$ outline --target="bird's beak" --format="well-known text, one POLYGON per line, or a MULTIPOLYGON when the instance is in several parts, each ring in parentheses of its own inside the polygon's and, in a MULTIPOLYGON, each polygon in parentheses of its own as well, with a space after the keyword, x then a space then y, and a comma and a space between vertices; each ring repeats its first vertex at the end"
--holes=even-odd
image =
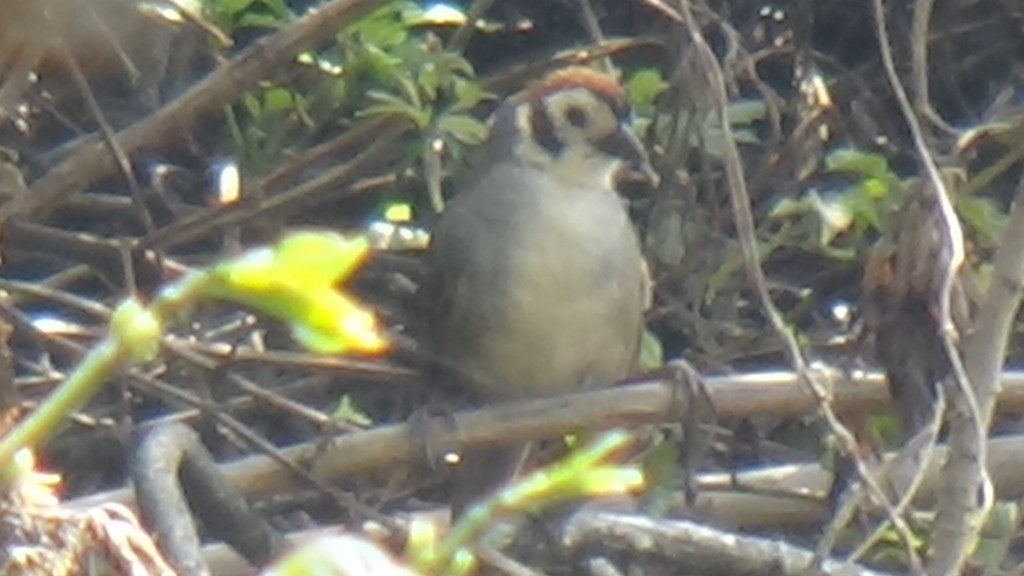
POLYGON ((622 124, 616 132, 607 137, 599 143, 598 148, 610 155, 620 158, 633 170, 642 174, 654 187, 659 183, 660 178, 651 165, 647 152, 643 144, 630 126, 622 124))

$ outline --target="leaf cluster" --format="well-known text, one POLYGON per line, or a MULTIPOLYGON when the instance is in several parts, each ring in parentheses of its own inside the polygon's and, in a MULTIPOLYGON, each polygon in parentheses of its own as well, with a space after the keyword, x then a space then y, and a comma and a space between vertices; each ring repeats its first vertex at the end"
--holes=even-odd
MULTIPOLYGON (((465 146, 480 143, 486 135, 486 127, 471 111, 490 96, 475 79, 473 67, 460 55, 443 47, 439 37, 428 29, 426 14, 416 3, 403 1, 386 4, 337 33, 325 46, 299 54, 290 73, 283 80, 267 81, 260 89, 246 94, 238 103, 225 109, 233 153, 245 167, 262 168, 273 166, 285 150, 316 141, 361 117, 393 115, 409 120, 419 137, 412 147, 413 153, 438 139, 457 157, 465 146)), ((217 23, 237 36, 250 29, 279 28, 296 17, 280 0, 214 0, 210 8, 217 23)))

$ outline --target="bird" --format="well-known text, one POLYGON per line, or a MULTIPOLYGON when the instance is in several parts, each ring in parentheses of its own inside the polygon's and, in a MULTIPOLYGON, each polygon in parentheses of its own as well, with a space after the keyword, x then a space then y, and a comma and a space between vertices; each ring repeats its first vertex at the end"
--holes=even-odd
MULTIPOLYGON (((865 265, 862 283, 865 341, 872 344, 875 358, 886 372, 889 390, 901 425, 902 441, 907 441, 935 421, 943 422, 943 414, 935 414, 942 384, 953 371, 943 339, 942 306, 940 300, 952 250, 945 234, 938 232, 944 229, 943 216, 937 193, 920 180, 912 180, 906 186, 901 200, 887 217, 882 235, 871 251, 865 265)), ((949 287, 949 311, 952 328, 962 335, 968 330, 977 308, 973 279, 968 269, 961 267, 956 272, 949 287)))
MULTIPOLYGON (((610 75, 583 67, 569 67, 551 73, 502 101, 491 117, 489 136, 477 151, 477 157, 433 227, 426 255, 426 274, 417 295, 423 318, 423 343, 440 370, 485 405, 557 395, 582 387, 610 385, 635 371, 651 286, 639 239, 625 203, 614 188, 615 178, 625 166, 655 178, 646 150, 632 127, 632 115, 622 86, 610 75)), ((451 502, 454 515, 513 477, 525 449, 521 446, 487 446, 465 450, 455 474, 451 502)))

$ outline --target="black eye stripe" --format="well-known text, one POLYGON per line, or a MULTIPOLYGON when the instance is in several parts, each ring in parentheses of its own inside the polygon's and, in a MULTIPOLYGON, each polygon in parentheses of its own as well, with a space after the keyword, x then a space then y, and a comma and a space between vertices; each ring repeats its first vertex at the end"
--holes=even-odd
POLYGON ((529 122, 533 138, 536 143, 551 153, 552 156, 558 156, 564 147, 564 143, 559 139, 555 132, 554 125, 548 114, 546 107, 539 102, 534 102, 529 105, 529 122))

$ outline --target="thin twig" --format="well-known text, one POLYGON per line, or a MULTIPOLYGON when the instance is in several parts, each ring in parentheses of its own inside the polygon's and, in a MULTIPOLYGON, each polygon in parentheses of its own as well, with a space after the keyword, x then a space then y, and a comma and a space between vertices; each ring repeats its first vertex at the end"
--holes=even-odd
MULTIPOLYGON (((221 66, 188 91, 150 116, 119 132, 114 139, 128 155, 144 145, 155 149, 176 137, 200 119, 219 110, 222 105, 237 98, 268 76, 272 71, 290 61, 297 52, 335 34, 337 29, 365 13, 383 4, 386 0, 332 0, 270 36, 257 40, 227 63, 221 66)), ((0 206, 0 225, 15 215, 44 214, 52 210, 69 196, 110 174, 118 165, 103 142, 90 138, 76 146, 67 158, 32 185, 30 194, 20 196, 0 206)))
MULTIPOLYGON (((592 41, 598 44, 605 42, 606 38, 602 30, 590 0, 577 0, 580 6, 584 23, 592 41)), ((615 69, 609 57, 605 56, 600 59, 600 64, 604 71, 609 74, 615 74, 615 69)))
POLYGON ((888 36, 883 3, 879 0, 872 0, 877 35, 882 62, 890 84, 912 136, 914 146, 940 210, 944 239, 943 245, 950 251, 939 296, 941 336, 952 370, 957 395, 950 400, 953 407, 966 404, 968 423, 952 416, 950 420, 950 444, 952 448, 944 479, 945 483, 944 497, 940 500, 928 570, 929 574, 958 574, 966 561, 971 542, 981 528, 982 522, 970 520, 973 514, 985 515, 992 505, 993 497, 991 482, 986 469, 987 460, 985 438, 990 418, 988 411, 983 413, 954 341, 957 337, 950 310, 953 287, 964 259, 962 231, 944 182, 928 150, 924 135, 911 103, 896 71, 888 36), (981 506, 975 504, 979 488, 982 494, 981 506))
POLYGON ((87 79, 81 69, 75 56, 68 47, 66 43, 61 40, 60 45, 62 55, 71 73, 71 77, 78 88, 101 133, 102 137, 124 178, 132 198, 135 211, 146 232, 151 233, 155 230, 155 224, 142 196, 142 193, 131 162, 125 151, 115 138, 115 133, 98 103, 87 79))
MULTIPOLYGON (((912 553, 913 536, 903 519, 893 513, 893 509, 888 497, 874 479, 863 461, 857 455, 857 443, 852 433, 842 424, 832 407, 829 393, 809 367, 791 330, 772 301, 767 282, 761 267, 754 222, 737 146, 733 138, 726 113, 727 95, 721 70, 710 47, 704 39, 690 10, 689 2, 680 0, 677 6, 691 36, 690 49, 694 51, 698 65, 705 76, 704 83, 709 89, 720 129, 724 135, 723 156, 731 203, 747 273, 757 292, 762 309, 780 340, 788 361, 818 401, 818 409, 840 443, 840 448, 854 459, 858 475, 872 497, 885 504, 885 510, 908 550, 912 553)), ((819 563, 825 559, 819 555, 819 563)))
POLYGON ((950 134, 954 134, 958 132, 945 121, 931 105, 928 76, 928 30, 934 7, 934 0, 917 0, 914 5, 914 9, 911 36, 911 44, 915 100, 916 107, 920 114, 942 130, 950 134))

